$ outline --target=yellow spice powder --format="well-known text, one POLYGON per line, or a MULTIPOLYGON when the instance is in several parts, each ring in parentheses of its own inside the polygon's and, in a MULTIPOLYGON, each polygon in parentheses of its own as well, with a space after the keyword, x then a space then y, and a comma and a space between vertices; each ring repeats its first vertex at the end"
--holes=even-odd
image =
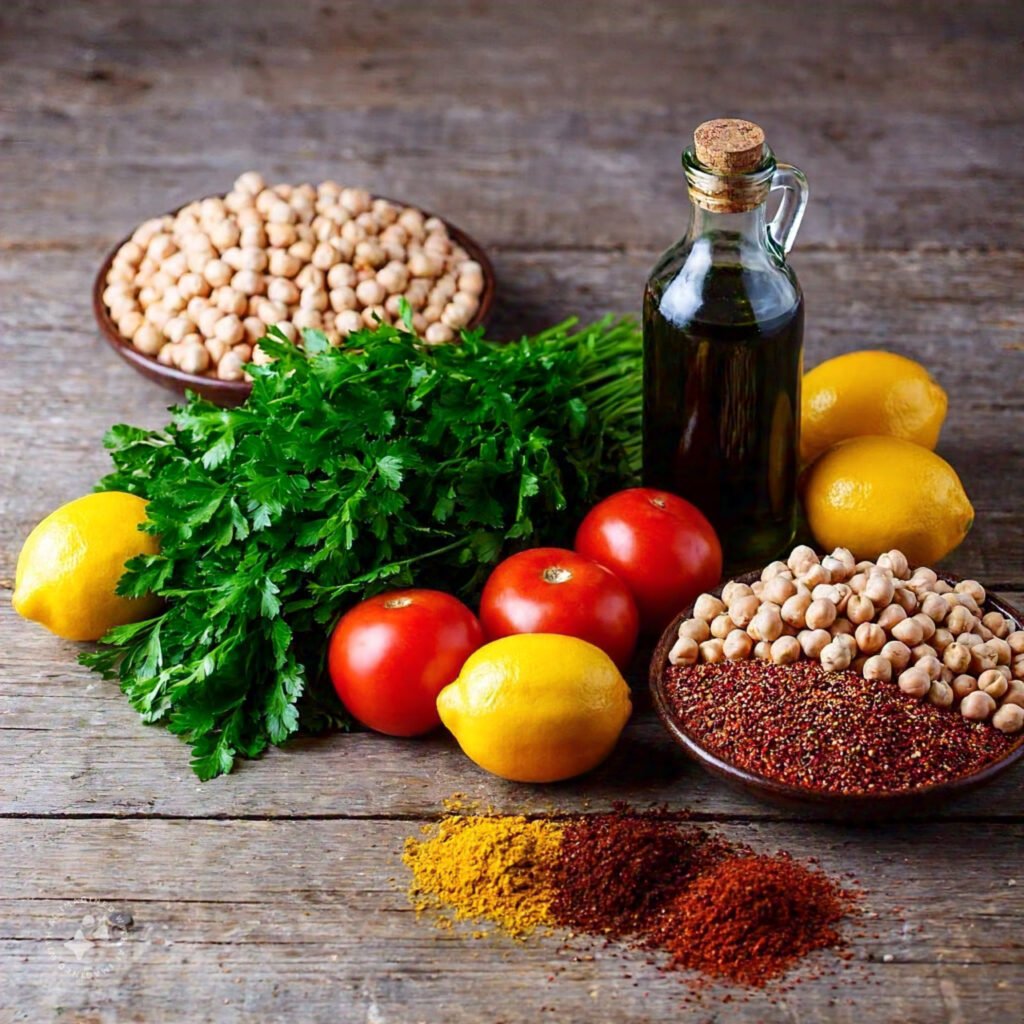
POLYGON ((492 816, 449 814, 435 826, 426 826, 424 839, 407 839, 402 859, 413 873, 408 895, 418 913, 430 910, 450 913, 455 919, 489 920, 514 937, 523 937, 538 927, 553 925, 550 909, 552 897, 551 870, 558 855, 563 830, 551 820, 530 820, 523 816, 492 816))

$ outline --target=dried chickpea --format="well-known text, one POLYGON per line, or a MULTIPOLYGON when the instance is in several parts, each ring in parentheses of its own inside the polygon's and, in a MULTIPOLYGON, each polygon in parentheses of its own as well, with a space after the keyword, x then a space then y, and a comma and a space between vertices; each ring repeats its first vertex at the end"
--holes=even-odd
POLYGON ((786 665, 794 663, 801 657, 801 647, 796 638, 791 636, 781 636, 771 643, 770 658, 773 663, 779 665, 786 665))
POLYGON ((930 618, 936 623, 941 623, 946 617, 949 612, 950 608, 946 601, 938 594, 931 593, 925 595, 924 599, 920 602, 920 612, 930 618))
POLYGON ((1003 733, 1014 734, 1024 729, 1024 708, 1016 704, 1009 704, 1005 703, 994 714, 992 720, 993 726, 1003 733))
POLYGON ((948 630, 944 628, 938 628, 931 639, 932 645, 940 656, 943 654, 946 649, 954 640, 952 633, 948 630))
POLYGON ((892 677, 893 664, 880 654, 875 654, 865 660, 862 670, 863 677, 869 681, 890 682, 892 677))
POLYGON ((883 645, 880 654, 892 663, 894 669, 901 671, 909 665, 912 658, 912 654, 910 648, 902 642, 897 640, 892 640, 883 645))
POLYGON ((971 666, 970 648, 965 645, 954 641, 945 648, 942 657, 943 664, 955 673, 963 673, 971 666))
POLYGON ((995 636, 986 641, 987 646, 996 653, 997 665, 1010 665, 1012 658, 1012 650, 1009 645, 1004 639, 995 636))
POLYGON ((782 605, 780 614, 784 622, 788 625, 801 630, 806 624, 806 613, 812 602, 811 595, 806 593, 796 593, 785 600, 782 605))
POLYGON ((798 545, 791 552, 785 564, 795 576, 801 575, 810 569, 812 565, 819 564, 819 558, 814 549, 807 545, 798 545))
POLYGON ((902 692, 919 699, 925 697, 929 691, 932 684, 927 672, 914 666, 903 671, 898 678, 898 684, 902 692))
POLYGON ((979 673, 996 667, 998 663, 998 653, 986 643, 975 644, 971 649, 971 658, 972 668, 979 673))
POLYGON ((690 637, 680 637, 673 646, 668 655, 671 664, 677 666, 689 666, 696 663, 700 654, 698 643, 690 637))
POLYGON ((910 574, 909 564, 907 558, 901 551, 895 549, 878 556, 877 566, 892 573, 895 578, 902 580, 909 578, 910 574))
POLYGON ((934 647, 923 642, 912 648, 912 658, 915 662, 927 657, 934 658, 941 661, 938 657, 938 653, 934 647))
POLYGON ((220 318, 214 327, 213 336, 218 340, 228 345, 234 345, 242 341, 244 337, 244 330, 239 315, 229 314, 220 318))
POLYGON ((694 616, 709 623, 714 617, 723 613, 726 609, 725 604, 718 598, 706 593, 699 596, 694 604, 693 611, 694 616))
POLYGON ((918 606, 918 599, 916 593, 906 586, 901 586, 896 588, 893 599, 894 602, 901 607, 909 614, 914 613, 918 606))
POLYGON ((869 575, 862 592, 863 596, 871 600, 874 606, 885 607, 891 603, 895 592, 895 588, 891 576, 876 572, 869 575))
POLYGON ((920 623, 915 618, 907 618, 897 623, 890 631, 893 638, 901 641, 912 647, 922 642, 923 638, 923 630, 920 623))
POLYGON ((931 680, 935 680, 940 678, 942 673, 943 665, 934 655, 925 655, 920 657, 914 662, 914 666, 919 669, 926 672, 931 680))
POLYGON ((805 572, 799 575, 799 580, 810 588, 823 583, 831 583, 831 578, 829 572, 819 563, 815 563, 805 572))
POLYGON ((855 632, 855 628, 849 620, 838 616, 829 628, 830 634, 834 637, 842 635, 848 635, 852 637, 855 632))
POLYGON ((825 646, 832 642, 832 635, 826 629, 818 629, 812 630, 806 629, 799 632, 797 638, 806 657, 817 660, 825 646))
POLYGON ((968 674, 960 674, 955 676, 951 683, 954 695, 958 700, 963 698, 968 694, 977 690, 977 682, 975 677, 968 674))
POLYGON ((695 618, 691 618, 683 621, 680 625, 678 631, 678 637, 688 637, 695 640, 699 643, 703 642, 710 638, 710 630, 707 622, 701 619, 695 618))
POLYGON ((1004 616, 998 611, 994 611, 984 614, 981 620, 983 625, 991 631, 996 638, 1004 638, 1008 636, 1010 632, 1010 624, 1004 616))
POLYGON ((267 297, 274 301, 282 303, 286 306, 292 306, 298 304, 301 293, 295 282, 287 277, 272 277, 269 282, 267 288, 267 297))
POLYGON ((1008 689, 1008 683, 1003 674, 994 669, 989 669, 982 672, 977 679, 977 685, 979 690, 984 692, 995 699, 1002 698, 1008 689))
POLYGON ((811 629, 828 628, 836 620, 837 612, 835 605, 826 600, 812 600, 805 611, 805 622, 807 627, 811 629))
POLYGON ((737 624, 732 620, 728 614, 724 613, 718 615, 711 621, 710 630, 712 637, 723 639, 731 632, 737 628, 737 624))
POLYGON ((734 599, 751 596, 754 592, 749 585, 730 580, 723 586, 721 596, 722 601, 728 606, 734 599))
POLYGON ((868 655, 872 655, 880 652, 886 642, 886 635, 884 630, 876 624, 868 622, 863 622, 857 626, 854 634, 857 645, 861 652, 868 655))
POLYGON ((960 704, 960 712, 964 718, 974 721, 984 721, 991 717, 996 710, 996 702, 989 694, 976 690, 963 697, 960 704))
POLYGON ((424 339, 431 344, 439 344, 451 342, 455 336, 453 330, 446 324, 438 322, 430 322, 428 325, 424 334, 424 339))
POLYGON ((954 694, 950 684, 940 679, 936 679, 931 682, 927 697, 931 703, 941 708, 951 708, 954 702, 954 694))
POLYGON ((210 362, 209 354, 202 344, 197 335, 189 335, 187 339, 183 339, 181 346, 181 351, 177 358, 177 366, 184 372, 192 374, 199 374, 204 372, 209 368, 210 362))
POLYGON ((816 585, 811 592, 811 596, 812 600, 826 600, 837 606, 837 609, 842 596, 842 592, 837 585, 829 583, 816 585))
POLYGON ((934 635, 936 631, 936 625, 934 620, 930 617, 921 612, 912 615, 912 619, 920 625, 922 632, 922 639, 926 641, 930 640, 934 635))
POLYGON ((738 627, 745 629, 750 623, 760 607, 760 601, 753 595, 753 594, 736 598, 728 604, 728 616, 738 627))
POLYGON ((713 638, 700 644, 699 647, 700 654, 703 661, 710 664, 719 663, 725 659, 723 641, 717 638, 713 638))
POLYGON ((751 656, 757 660, 765 661, 770 660, 771 652, 771 643, 767 641, 759 641, 755 643, 751 656))
POLYGON ((957 582, 954 586, 954 591, 959 594, 965 594, 970 595, 979 606, 984 604, 986 597, 986 592, 983 586, 976 580, 968 579, 957 582))
POLYGON ((820 659, 823 670, 827 672, 843 671, 849 667, 852 659, 849 649, 846 645, 834 640, 821 649, 820 659))
POLYGON ((848 583, 853 594, 862 594, 868 579, 867 573, 857 573, 849 578, 848 583))
POLYGON ((728 660, 742 660, 748 658, 753 648, 753 640, 744 630, 736 628, 730 631, 724 639, 723 644, 723 653, 728 660))
POLYGON ((151 323, 145 322, 136 329, 132 336, 132 343, 135 348, 147 355, 157 355, 164 346, 165 342, 161 331, 151 323))
POLYGON ((1014 678, 1009 681, 1007 691, 1003 698, 1002 705, 1011 704, 1015 704, 1024 708, 1024 681, 1014 678))
POLYGON ((764 600, 774 603, 780 606, 790 597, 796 593, 796 588, 792 580, 778 574, 766 581, 763 596, 764 600))
POLYGON ((771 606, 762 605, 748 626, 748 632, 754 640, 773 642, 783 634, 783 623, 780 613, 771 606))
POLYGON ((232 350, 225 353, 218 364, 216 372, 219 379, 228 381, 235 380, 241 380, 243 375, 243 361, 235 351, 232 350))
POLYGON ((875 617, 875 605, 869 597, 863 593, 851 595, 846 608, 846 616, 853 625, 869 622, 875 617))
POLYGON ((907 612, 899 604, 891 604, 879 613, 877 619, 877 624, 890 633, 894 626, 908 617, 907 612))
POLYGON ((361 316, 356 310, 346 310, 337 313, 335 320, 335 328, 342 337, 346 337, 353 332, 361 329, 363 325, 361 316))
POLYGON ((1024 654, 1024 630, 1015 630, 1006 637, 1007 642, 1015 655, 1024 654))

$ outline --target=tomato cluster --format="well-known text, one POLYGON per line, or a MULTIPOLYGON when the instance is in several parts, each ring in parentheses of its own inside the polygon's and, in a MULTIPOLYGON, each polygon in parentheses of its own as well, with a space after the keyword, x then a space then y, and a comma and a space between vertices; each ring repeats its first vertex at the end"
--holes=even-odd
POLYGON ((398 737, 427 733, 440 723, 436 708, 436 695, 457 676, 464 662, 484 642, 519 633, 554 633, 577 637, 604 650, 622 671, 630 664, 640 632, 656 636, 681 608, 717 583, 722 568, 722 549, 711 525, 694 506, 673 494, 648 488, 632 488, 609 497, 590 510, 577 531, 574 550, 538 547, 512 555, 493 570, 482 593, 479 620, 466 605, 444 592, 420 589, 396 591, 363 601, 340 620, 331 638, 328 659, 329 673, 340 698, 354 718, 370 728, 398 737))

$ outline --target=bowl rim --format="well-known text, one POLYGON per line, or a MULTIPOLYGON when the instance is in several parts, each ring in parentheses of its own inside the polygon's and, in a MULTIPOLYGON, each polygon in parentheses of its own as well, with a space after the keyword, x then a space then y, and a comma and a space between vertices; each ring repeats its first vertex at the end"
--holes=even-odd
MULTIPOLYGON (((650 663, 649 685, 654 705, 663 726, 688 755, 708 771, 756 795, 794 806, 812 807, 881 817, 901 811, 925 800, 931 805, 945 798, 951 798, 984 784, 1008 769, 1024 755, 1024 733, 1007 754, 970 774, 936 783, 880 792, 838 793, 783 782, 744 768, 713 753, 684 728, 672 710, 665 689, 669 652, 677 639, 679 625, 692 615, 694 603, 690 603, 673 620, 660 637, 650 663)), ((986 587, 985 609, 998 611, 1012 619, 1018 629, 1024 628, 1024 618, 1013 605, 989 593, 986 587)), ((760 572, 754 571, 734 577, 732 581, 748 583, 760 578, 760 572)), ((961 581, 962 577, 936 569, 939 578, 951 584, 961 581)), ((718 596, 729 580, 725 580, 710 592, 718 596)))
MULTIPOLYGON (((106 284, 106 277, 120 248, 131 239, 134 229, 112 246, 102 261, 93 282, 92 303, 94 317, 104 340, 117 354, 137 371, 154 381, 181 393, 190 390, 221 404, 238 405, 251 393, 251 381, 224 381, 214 378, 186 373, 177 368, 159 363, 156 358, 136 350, 128 338, 121 334, 102 297, 106 284)), ((444 223, 451 238, 467 252, 482 267, 484 286, 477 311, 464 329, 470 330, 485 324, 492 313, 497 281, 492 262, 486 252, 474 238, 449 220, 419 206, 414 206, 427 218, 436 217, 444 223)), ((223 193, 190 200, 169 211, 146 219, 174 216, 187 206, 208 198, 225 198, 223 193)), ((372 200, 382 199, 402 207, 410 204, 387 196, 371 193, 372 200)))

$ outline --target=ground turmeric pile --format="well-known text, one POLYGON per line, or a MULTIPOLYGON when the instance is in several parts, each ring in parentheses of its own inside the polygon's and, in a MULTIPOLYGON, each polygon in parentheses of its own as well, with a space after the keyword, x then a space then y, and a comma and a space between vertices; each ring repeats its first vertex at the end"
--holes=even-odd
POLYGON ((552 925, 551 904, 554 895, 552 868, 558 857, 562 833, 561 825, 551 820, 530 820, 523 816, 453 815, 446 816, 435 826, 427 826, 424 839, 408 838, 402 858, 413 874, 408 894, 417 912, 433 911, 441 915, 439 920, 470 919, 491 921, 513 936, 523 937, 538 927, 552 925))

